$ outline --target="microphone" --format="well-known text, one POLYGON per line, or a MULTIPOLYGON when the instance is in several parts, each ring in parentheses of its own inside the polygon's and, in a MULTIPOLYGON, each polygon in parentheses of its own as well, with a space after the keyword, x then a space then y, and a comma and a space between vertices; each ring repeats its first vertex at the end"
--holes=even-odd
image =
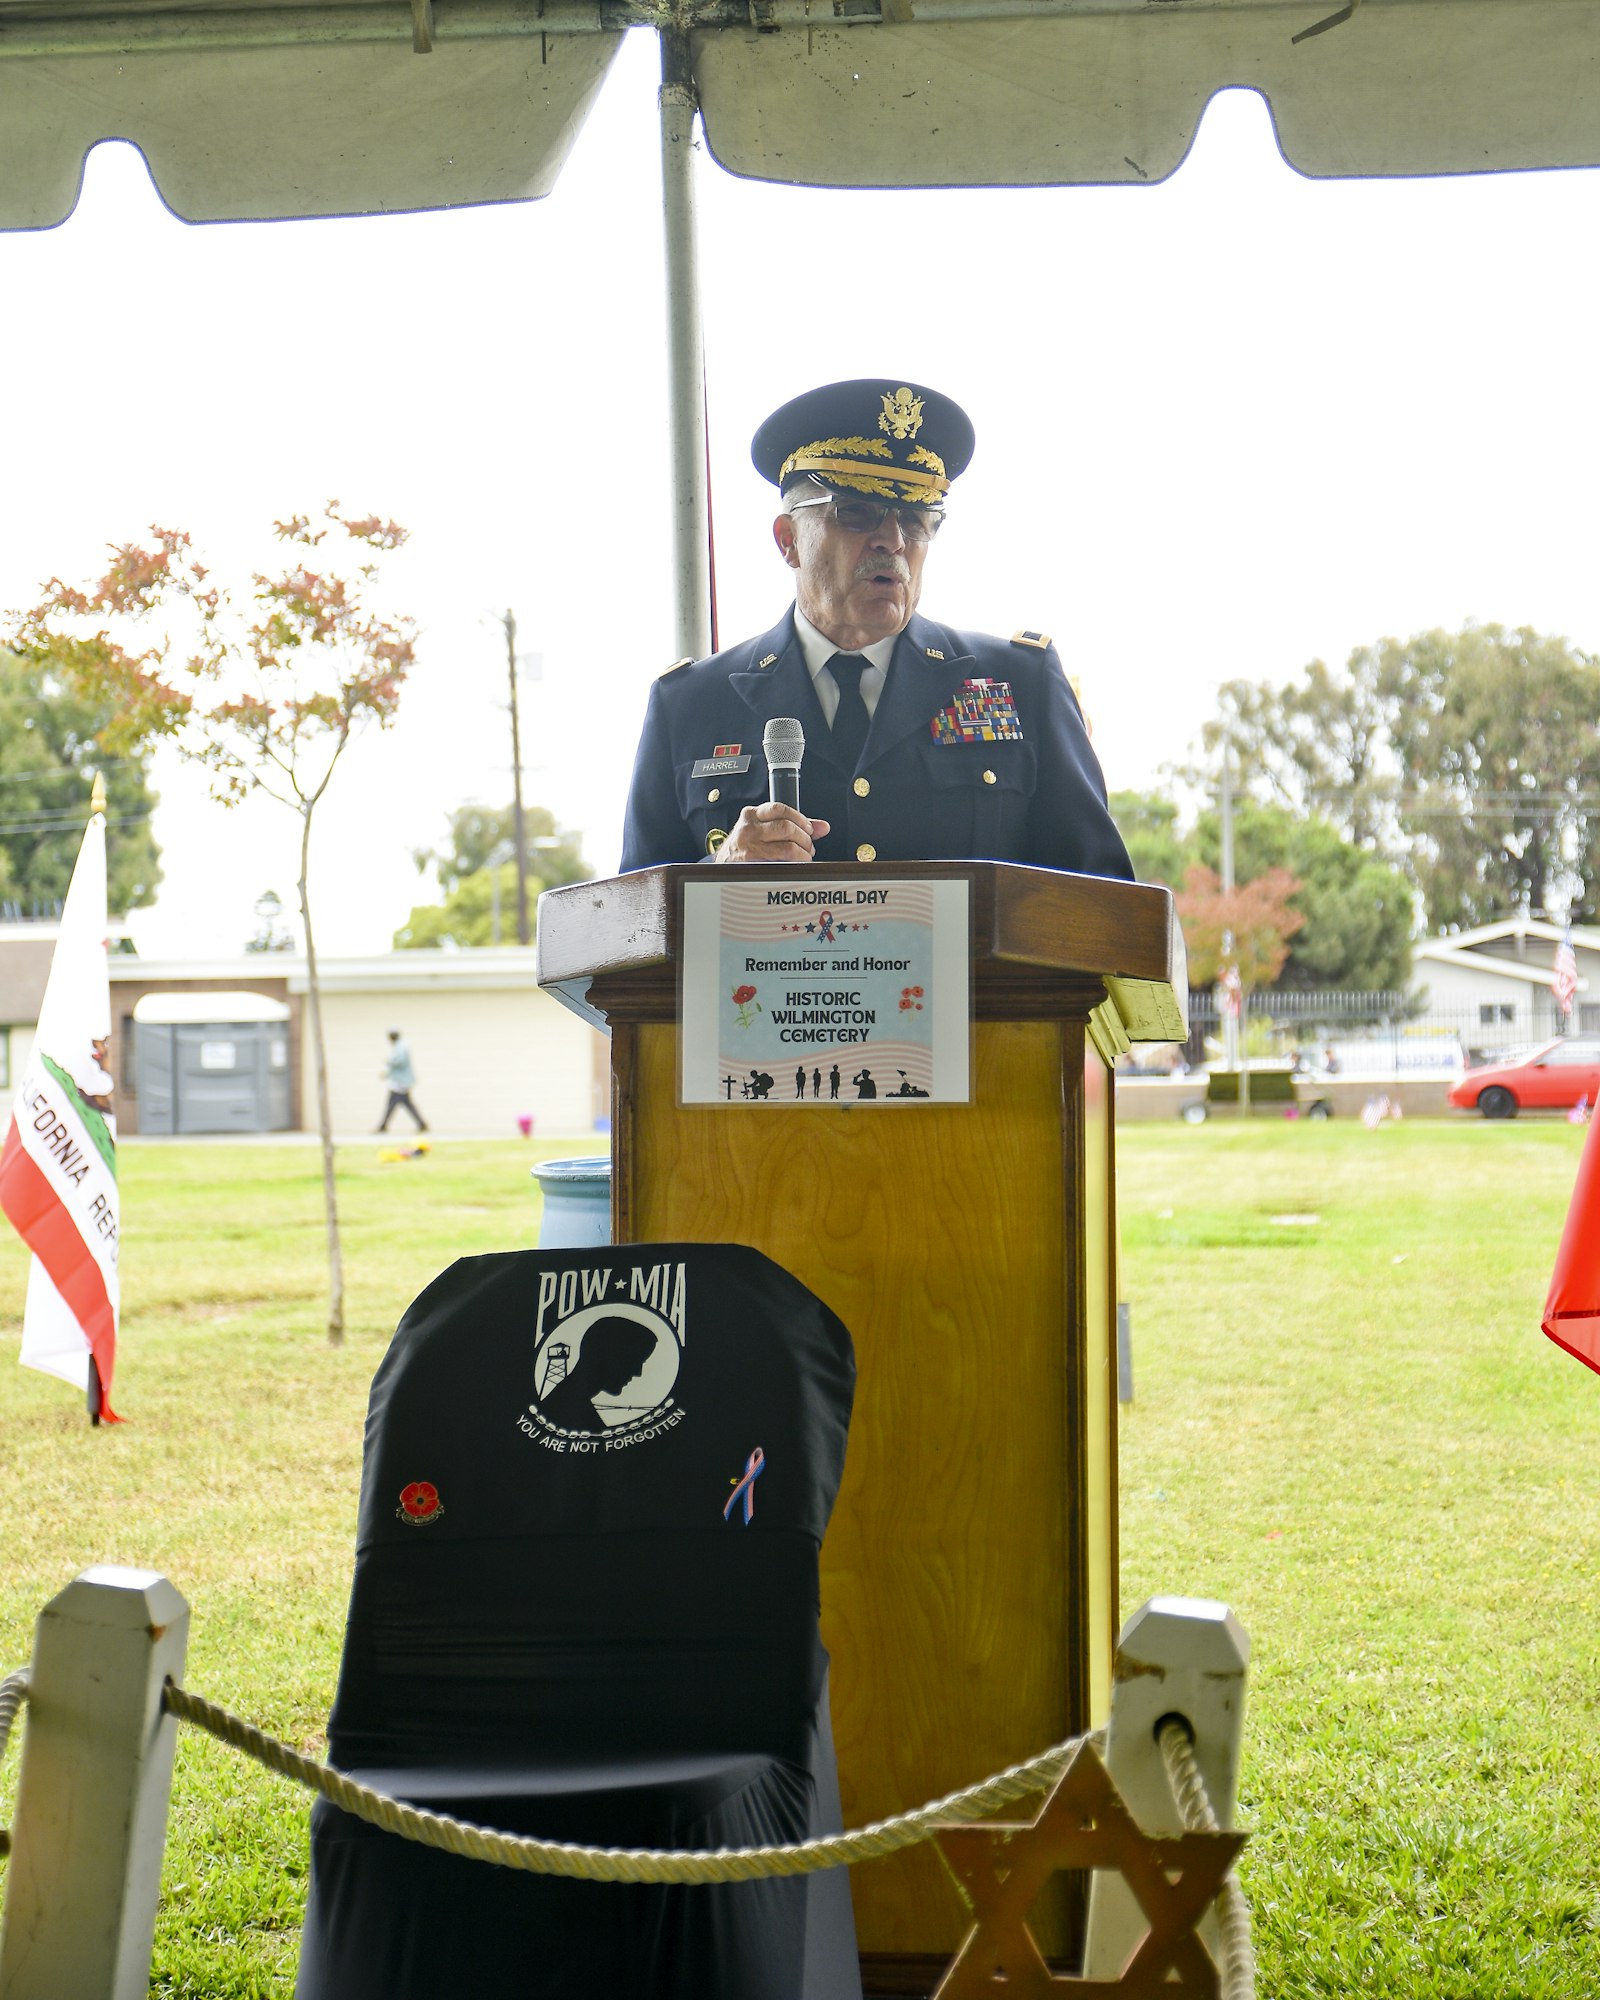
POLYGON ((767 721, 764 729, 762 747, 769 771, 769 800, 799 810, 799 770, 805 746, 803 727, 796 718, 776 717, 767 721))

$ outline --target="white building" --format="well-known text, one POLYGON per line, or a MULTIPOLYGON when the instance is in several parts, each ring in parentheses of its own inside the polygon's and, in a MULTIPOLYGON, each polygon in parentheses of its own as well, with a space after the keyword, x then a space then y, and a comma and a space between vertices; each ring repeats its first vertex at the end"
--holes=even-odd
POLYGON ((1552 986, 1555 957, 1565 932, 1562 926, 1523 914, 1430 940, 1414 949, 1411 990, 1427 992, 1428 1006, 1418 1025, 1434 1023, 1457 1030, 1465 1047, 1485 1052, 1538 1042, 1567 1030, 1600 1034, 1600 929, 1573 926, 1572 942, 1579 980, 1571 1018, 1564 1023, 1552 986))
MULTIPOLYGON (((415 1101, 434 1131, 443 1136, 516 1137, 519 1118, 531 1118, 539 1137, 592 1133, 608 1114, 608 1050, 605 1038, 535 986, 532 950, 512 949, 398 951, 368 958, 318 959, 334 1131, 344 1136, 372 1130, 387 1102, 383 1072, 390 1027, 401 1030, 416 1070, 415 1101)), ((237 1132, 315 1128, 317 1100, 304 958, 297 954, 250 954, 199 961, 156 961, 112 953, 112 1060, 119 1131, 237 1132)), ((0 926, 0 1122, 27 1058, 54 943, 54 926, 0 926)), ((402 1111, 390 1130, 407 1134, 411 1124, 402 1111)))

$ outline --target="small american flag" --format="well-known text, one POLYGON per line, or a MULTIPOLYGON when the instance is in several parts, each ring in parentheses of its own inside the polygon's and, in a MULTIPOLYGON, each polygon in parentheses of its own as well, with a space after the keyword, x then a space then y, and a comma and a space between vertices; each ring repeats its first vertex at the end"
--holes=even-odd
POLYGON ((1566 926, 1562 941, 1556 951, 1550 984, 1553 993, 1564 1017, 1570 1017, 1579 981, 1569 922, 1566 926))

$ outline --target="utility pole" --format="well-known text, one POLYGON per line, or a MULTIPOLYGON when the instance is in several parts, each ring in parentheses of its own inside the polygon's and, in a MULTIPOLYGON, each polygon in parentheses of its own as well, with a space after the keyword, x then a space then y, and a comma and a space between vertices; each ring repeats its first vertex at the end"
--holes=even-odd
POLYGON ((508 608, 503 619, 507 648, 512 750, 513 805, 513 837, 515 850, 517 893, 517 937, 519 945, 526 946, 531 942, 528 906, 527 879, 527 857, 522 789, 522 769, 517 678, 516 621, 514 612, 508 608))
MULTIPOLYGON (((1249 1116, 1247 1058, 1240 1059, 1245 1000, 1242 987, 1235 984, 1230 992, 1224 1027, 1224 1058, 1227 1068, 1237 1076, 1241 1116, 1249 1116)), ((1233 807, 1231 760, 1231 738, 1224 733, 1222 744, 1222 766, 1220 808, 1221 824, 1221 878, 1224 897, 1230 897, 1234 889, 1233 807)), ((1237 979, 1236 939, 1230 927, 1223 935, 1223 954, 1225 969, 1233 971, 1237 979)))

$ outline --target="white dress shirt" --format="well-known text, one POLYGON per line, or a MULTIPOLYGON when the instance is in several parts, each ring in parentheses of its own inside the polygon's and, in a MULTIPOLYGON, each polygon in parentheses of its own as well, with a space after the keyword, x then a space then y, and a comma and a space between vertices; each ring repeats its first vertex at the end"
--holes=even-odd
MULTIPOLYGON (((831 730, 839 699, 839 690, 831 674, 824 670, 835 653, 850 650, 839 647, 810 622, 797 606, 795 612, 795 624, 804 659, 825 717, 831 730)), ((866 661, 860 682, 860 691, 869 716, 873 716, 885 682, 888 665, 899 635, 895 634, 872 644, 853 656, 866 661)))

